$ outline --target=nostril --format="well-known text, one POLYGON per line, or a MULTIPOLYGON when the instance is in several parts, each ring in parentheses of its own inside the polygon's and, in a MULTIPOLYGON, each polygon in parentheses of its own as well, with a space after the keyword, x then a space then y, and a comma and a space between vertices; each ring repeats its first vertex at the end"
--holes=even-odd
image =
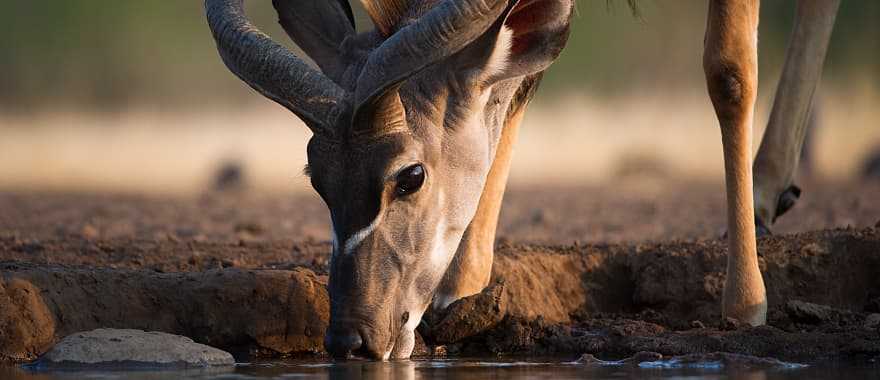
POLYGON ((361 336, 356 330, 345 330, 343 331, 328 332, 325 338, 325 347, 330 354, 335 358, 340 359, 346 359, 350 353, 360 349, 363 343, 361 336))

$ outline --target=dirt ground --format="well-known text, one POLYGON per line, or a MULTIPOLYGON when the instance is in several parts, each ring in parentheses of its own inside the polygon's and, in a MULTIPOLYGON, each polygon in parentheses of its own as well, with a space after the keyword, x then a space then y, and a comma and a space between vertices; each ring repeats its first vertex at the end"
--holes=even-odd
MULTIPOLYGON (((603 359, 625 357, 644 350, 670 355, 724 351, 810 362, 825 360, 880 361, 880 183, 808 184, 798 205, 778 222, 774 236, 759 240, 759 250, 770 302, 769 327, 751 328, 721 320, 717 306, 723 281, 724 196, 720 185, 641 181, 614 186, 513 188, 506 198, 500 228, 493 288, 453 305, 446 314, 429 316, 432 326, 419 329, 425 341, 440 346, 433 354, 466 355, 509 354, 571 355, 592 354, 603 359)), ((198 341, 245 353, 271 355, 318 355, 327 321, 326 258, 329 248, 326 210, 315 195, 274 196, 236 192, 188 198, 152 198, 127 195, 0 193, 0 360, 31 360, 68 333, 100 327, 121 327, 159 330, 186 335, 198 341)), ((417 353, 430 354, 423 345, 417 353)))

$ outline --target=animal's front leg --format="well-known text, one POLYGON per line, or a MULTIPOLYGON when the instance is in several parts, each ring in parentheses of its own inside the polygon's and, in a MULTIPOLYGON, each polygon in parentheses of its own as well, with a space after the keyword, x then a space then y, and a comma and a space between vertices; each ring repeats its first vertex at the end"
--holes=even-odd
POLYGON ((754 107, 758 83, 757 68, 757 37, 759 0, 711 0, 709 8, 703 62, 709 93, 720 123, 723 147, 727 196, 728 234, 728 254, 727 273, 722 302, 722 315, 754 325, 763 325, 766 321, 766 293, 758 262, 755 233, 752 179, 751 147, 754 107))
POLYGON ((797 3, 796 19, 786 54, 785 63, 767 128, 754 164, 756 221, 769 228, 775 219, 791 207, 801 191, 792 185, 809 123, 814 94, 818 84, 840 1, 836 0, 802 0, 797 3))

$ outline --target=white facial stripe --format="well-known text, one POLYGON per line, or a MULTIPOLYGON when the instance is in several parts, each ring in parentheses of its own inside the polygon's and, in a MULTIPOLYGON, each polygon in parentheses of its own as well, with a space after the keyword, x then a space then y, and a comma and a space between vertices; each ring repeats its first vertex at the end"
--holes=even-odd
POLYGON ((377 216, 370 225, 360 230, 355 233, 345 242, 344 247, 344 254, 349 254, 367 237, 373 232, 380 222, 380 218, 381 217, 377 216))
POLYGON ((442 270, 447 265, 448 255, 446 248, 447 245, 445 240, 446 224, 445 219, 441 218, 437 224, 434 233, 433 246, 430 253, 430 263, 435 270, 442 270))

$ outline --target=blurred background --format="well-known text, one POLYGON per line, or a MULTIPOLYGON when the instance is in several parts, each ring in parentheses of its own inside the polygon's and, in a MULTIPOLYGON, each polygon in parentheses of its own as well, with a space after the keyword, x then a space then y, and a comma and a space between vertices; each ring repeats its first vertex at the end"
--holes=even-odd
MULTIPOLYGON (((222 177, 244 177, 252 189, 268 192, 307 191, 309 181, 301 174, 309 133, 295 116, 249 89, 222 66, 204 19, 202 1, 94 0, 0 1, 0 183, 1 190, 58 190, 185 194, 203 191, 222 177)), ((633 16, 625 1, 579 0, 569 46, 548 74, 523 126, 510 179, 514 185, 607 183, 637 176, 716 183, 723 179, 719 129, 702 81, 701 54, 707 2, 642 0, 639 16, 633 16)), ((850 0, 842 4, 818 96, 819 107, 810 167, 817 178, 848 182, 858 176, 870 151, 880 144, 880 1, 850 0)), ((759 137, 766 122, 792 24, 794 0, 762 1, 760 40, 760 95, 755 126, 759 137)), ((278 25, 270 1, 247 1, 252 21, 280 42, 294 48, 278 25)), ((359 5, 354 2, 359 30, 372 27, 359 5)))

